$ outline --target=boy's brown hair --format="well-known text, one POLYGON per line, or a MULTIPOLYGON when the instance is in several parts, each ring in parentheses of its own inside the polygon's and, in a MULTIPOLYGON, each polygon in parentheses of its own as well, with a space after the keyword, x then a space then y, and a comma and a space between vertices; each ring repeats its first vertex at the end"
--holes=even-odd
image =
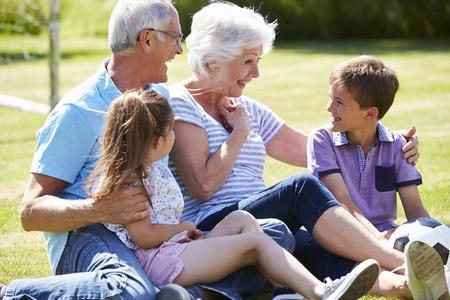
POLYGON ((395 71, 381 60, 375 57, 364 55, 352 59, 336 66, 332 72, 329 79, 329 84, 337 84, 344 87, 353 97, 356 102, 358 102, 361 108, 366 108, 374 106, 378 108, 378 119, 382 118, 388 110, 392 104, 396 93, 399 87, 399 83, 395 71))
POLYGON ((86 186, 87 193, 92 194, 92 184, 99 175, 102 179, 99 188, 95 193, 95 198, 100 199, 118 191, 123 184, 131 177, 142 184, 142 179, 147 176, 146 167, 146 162, 151 144, 156 138, 167 134, 174 117, 171 109, 165 98, 154 91, 141 89, 127 91, 111 104, 103 133, 102 148, 101 156, 86 186))

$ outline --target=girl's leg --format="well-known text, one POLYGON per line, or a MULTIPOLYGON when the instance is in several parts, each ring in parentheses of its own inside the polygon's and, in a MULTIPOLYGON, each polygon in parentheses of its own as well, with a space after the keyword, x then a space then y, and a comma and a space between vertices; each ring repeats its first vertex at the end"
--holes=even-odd
POLYGON ((207 234, 206 238, 211 238, 215 237, 233 235, 247 232, 256 231, 262 231, 261 227, 256 219, 249 213, 241 210, 237 210, 230 213, 221 221, 207 234))
POLYGON ((403 264, 404 258, 402 253, 391 248, 385 243, 377 239, 343 208, 339 205, 330 192, 322 185, 318 179, 310 175, 303 174, 289 178, 262 192, 243 200, 239 204, 239 208, 247 211, 257 218, 273 217, 281 220, 286 223, 293 232, 297 232, 301 226, 305 227, 324 248, 336 254, 359 262, 369 258, 375 258, 385 269, 393 269, 403 264))
POLYGON ((279 246, 270 238, 265 233, 255 231, 235 235, 194 241, 188 244, 181 257, 184 263, 183 270, 174 282, 181 285, 191 285, 200 282, 210 282, 219 280, 234 271, 244 266, 253 265, 258 266, 263 273, 274 280, 288 286, 298 292, 310 299, 319 299, 323 290, 324 285, 311 274, 288 252, 279 246))

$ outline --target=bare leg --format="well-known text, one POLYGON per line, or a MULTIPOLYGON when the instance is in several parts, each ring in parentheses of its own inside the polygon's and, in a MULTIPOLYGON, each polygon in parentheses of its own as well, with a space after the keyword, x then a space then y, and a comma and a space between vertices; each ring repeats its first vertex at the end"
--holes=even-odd
POLYGON ((272 239, 262 232, 253 231, 236 235, 205 239, 194 241, 188 244, 181 256, 184 263, 183 271, 180 274, 173 282, 185 286, 201 282, 213 282, 223 278, 232 272, 242 267, 250 265, 255 265, 259 267, 265 275, 289 287, 305 296, 309 299, 319 299, 323 290, 324 285, 311 274, 288 252, 276 244, 272 239))
POLYGON ((407 278, 403 275, 396 274, 392 272, 382 269, 376 282, 368 294, 373 295, 388 297, 398 298, 403 299, 412 299, 412 296, 407 285, 407 278))
POLYGON ((403 264, 404 260, 403 253, 391 248, 384 242, 374 237, 372 233, 365 228, 342 207, 332 207, 324 212, 315 224, 312 234, 321 245, 329 251, 341 256, 360 262, 368 258, 372 258, 378 261, 382 267, 391 270, 403 264))
POLYGON ((237 210, 230 213, 209 232, 206 238, 211 238, 215 237, 232 235, 242 233, 254 231, 258 231, 263 232, 259 224, 255 218, 249 213, 245 211, 241 210, 237 210))

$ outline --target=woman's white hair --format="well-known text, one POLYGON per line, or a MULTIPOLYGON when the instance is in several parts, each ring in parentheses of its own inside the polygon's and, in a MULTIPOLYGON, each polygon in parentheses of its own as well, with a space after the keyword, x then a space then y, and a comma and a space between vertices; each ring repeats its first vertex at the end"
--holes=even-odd
MULTIPOLYGON (((170 21, 170 14, 173 7, 172 1, 168 0, 118 0, 118 1, 112 12, 109 22, 108 37, 110 49, 114 53, 127 53, 132 52, 135 47, 138 36, 143 29, 150 28, 164 30, 170 21)), ((155 32, 160 40, 164 38, 162 34, 155 32)))
POLYGON ((204 78, 208 76, 208 64, 213 62, 220 63, 228 61, 242 54, 243 50, 261 46, 263 47, 263 55, 271 51, 275 37, 276 21, 269 23, 262 15, 251 8, 243 8, 229 2, 221 1, 211 3, 193 15, 191 27, 191 32, 186 40, 186 45, 189 50, 188 61, 194 74, 204 78))

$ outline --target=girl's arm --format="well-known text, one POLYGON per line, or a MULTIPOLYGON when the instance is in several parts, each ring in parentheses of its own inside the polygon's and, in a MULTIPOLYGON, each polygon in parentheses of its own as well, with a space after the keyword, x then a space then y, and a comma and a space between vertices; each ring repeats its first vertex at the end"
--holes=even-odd
POLYGON ((345 182, 340 173, 333 173, 328 175, 321 177, 321 179, 325 185, 330 191, 341 205, 354 217, 377 238, 382 239, 385 237, 379 231, 361 212, 357 206, 352 199, 350 194, 346 186, 345 182))
POLYGON ((416 219, 420 217, 430 217, 430 215, 422 203, 418 189, 416 185, 406 185, 408 186, 399 187, 398 192, 400 196, 405 214, 408 221, 416 219))
POLYGON ((126 228, 130 236, 132 241, 141 248, 145 249, 154 248, 160 246, 164 242, 170 239, 174 235, 181 232, 186 230, 189 237, 194 237, 199 235, 198 230, 199 231, 193 223, 186 221, 182 221, 178 224, 152 224, 150 217, 147 219, 145 219, 125 225, 126 228))

